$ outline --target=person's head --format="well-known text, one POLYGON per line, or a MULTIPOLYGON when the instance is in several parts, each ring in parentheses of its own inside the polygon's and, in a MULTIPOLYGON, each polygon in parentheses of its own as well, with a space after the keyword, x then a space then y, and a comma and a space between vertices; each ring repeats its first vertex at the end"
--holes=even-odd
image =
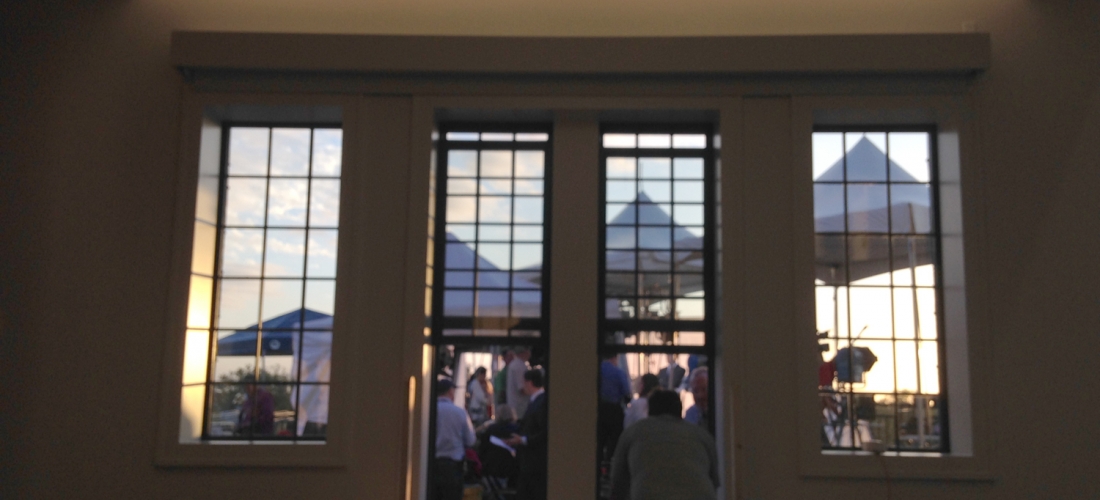
POLYGON ((436 381, 435 392, 437 397, 445 397, 452 400, 454 399, 455 386, 452 380, 447 378, 443 378, 436 381))
POLYGON ((246 389, 246 395, 250 397, 255 393, 256 389, 256 377, 254 373, 248 373, 240 378, 240 382, 244 384, 246 389))
POLYGON ((481 382, 485 382, 487 371, 485 367, 478 367, 474 373, 474 378, 481 382))
POLYGON ((529 348, 523 347, 519 347, 514 350, 515 356, 524 361, 528 361, 530 357, 530 352, 529 348))
POLYGON ((667 354, 667 361, 669 365, 677 364, 677 354, 673 354, 669 353, 671 354, 667 354))
POLYGON ((678 419, 682 417, 682 404, 678 395, 673 391, 657 389, 648 398, 648 414, 652 417, 663 415, 667 415, 672 416, 678 419))
POLYGON ((603 355, 603 360, 617 366, 618 364, 618 355, 616 354, 609 354, 604 356, 603 355))
POLYGON ((498 404, 495 409, 497 421, 509 423, 510 422, 515 422, 517 418, 515 410, 509 404, 498 404))
POLYGON ((540 389, 543 388, 543 384, 544 384, 542 371, 539 369, 529 369, 524 374, 524 386, 523 384, 524 393, 528 395, 532 395, 540 389))
POLYGON ((696 405, 699 405, 704 410, 708 408, 709 400, 709 370, 705 367, 700 367, 693 371, 691 375, 690 386, 693 397, 696 405))
POLYGON ((640 397, 648 397, 652 391, 659 387, 659 379, 656 375, 646 373, 640 379, 641 387, 639 391, 640 397))
POLYGON ((501 355, 505 363, 509 363, 514 357, 514 351, 510 348, 505 348, 501 355))

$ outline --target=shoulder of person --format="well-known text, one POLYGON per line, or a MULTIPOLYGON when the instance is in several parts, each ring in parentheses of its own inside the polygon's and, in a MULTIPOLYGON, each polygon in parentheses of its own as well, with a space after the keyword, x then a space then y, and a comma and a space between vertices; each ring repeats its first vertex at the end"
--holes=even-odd
POLYGON ((710 432, 703 427, 686 421, 681 421, 686 425, 691 428, 696 437, 705 442, 713 446, 714 439, 710 432))

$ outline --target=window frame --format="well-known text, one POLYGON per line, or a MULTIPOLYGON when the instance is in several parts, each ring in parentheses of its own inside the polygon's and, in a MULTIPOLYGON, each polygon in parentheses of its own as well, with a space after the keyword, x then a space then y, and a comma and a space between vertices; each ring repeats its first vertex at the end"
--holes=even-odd
MULTIPOLYGON (((221 146, 221 163, 219 172, 218 207, 214 256, 213 290, 209 332, 211 337, 207 347, 207 375, 205 383, 206 391, 200 440, 208 443, 231 442, 254 444, 253 440, 268 443, 303 444, 299 442, 323 442, 327 438, 323 436, 308 437, 296 436, 281 437, 274 435, 268 437, 240 436, 210 436, 210 393, 216 385, 234 385, 213 380, 213 371, 216 365, 216 350, 213 345, 217 342, 218 332, 232 329, 221 329, 214 325, 219 301, 219 283, 226 277, 222 275, 222 266, 224 234, 227 230, 240 228, 226 223, 226 206, 228 183, 230 178, 228 149, 232 128, 268 128, 268 161, 270 169, 273 130, 277 128, 310 128, 310 154, 312 163, 312 145, 315 130, 344 130, 340 122, 311 121, 313 122, 250 120, 226 120, 219 123, 222 135, 221 146)), ((311 182, 314 178, 311 172, 304 176, 273 176, 269 173, 265 175, 236 176, 240 178, 263 178, 269 183, 265 193, 265 208, 270 202, 270 184, 272 179, 304 179, 311 182)), ((306 385, 323 385, 331 388, 331 382, 302 383, 298 375, 293 382, 256 385, 288 385, 297 388, 298 392, 294 402, 296 409, 301 397, 301 386, 306 385)), ((303 286, 300 312, 304 317, 306 295, 304 287, 310 278, 304 262, 302 278, 280 278, 284 280, 302 280, 303 286)), ((307 219, 303 228, 305 238, 304 261, 308 254, 309 233, 314 229, 308 221, 310 208, 307 204, 307 219)), ((283 226, 272 226, 265 221, 262 226, 247 226, 248 229, 263 228, 265 232, 273 227, 278 230, 283 226)), ((308 330, 300 327, 291 334, 299 337, 299 343, 308 330)), ((338 225, 334 227, 319 227, 318 230, 340 230, 338 225)), ((264 280, 271 279, 261 272, 260 281, 262 290, 264 280)), ((295 410, 294 422, 297 427, 299 411, 295 410)), ((340 177, 317 177, 322 180, 340 179, 340 177)), ((302 352, 295 354, 300 365, 302 352)), ((257 329, 258 335, 264 335, 263 327, 257 329)), ((257 326, 268 320, 261 317, 257 326)), ((230 280, 242 278, 235 276, 228 276, 230 280)), ((336 279, 335 274, 331 280, 335 286, 336 279)))
MULTIPOLYGON (((271 467, 343 467, 346 462, 347 423, 352 405, 348 404, 348 362, 353 336, 346 334, 346 325, 358 322, 358 313, 344 304, 352 300, 343 284, 361 271, 349 254, 358 237, 341 233, 338 241, 337 269, 334 311, 332 369, 330 376, 329 423, 324 441, 300 440, 263 440, 246 444, 240 440, 202 439, 187 441, 181 439, 181 395, 194 231, 194 218, 200 170, 209 171, 212 164, 219 178, 218 223, 223 216, 226 142, 229 127, 243 123, 277 127, 288 126, 339 127, 343 135, 339 228, 353 224, 356 202, 346 187, 362 184, 361 167, 355 165, 359 146, 349 139, 357 134, 356 120, 359 104, 355 99, 335 97, 203 93, 185 88, 181 101, 179 162, 177 166, 176 209, 173 227, 173 248, 168 307, 167 338, 163 364, 168 373, 162 378, 155 463, 160 467, 248 466, 271 467)), ((207 345, 207 377, 209 377, 211 348, 207 345)), ((206 420, 207 393, 201 417, 206 420)))
POLYGON ((962 197, 980 197, 981 187, 973 165, 975 142, 970 101, 965 97, 937 96, 838 97, 796 96, 792 100, 792 175, 795 200, 794 234, 797 289, 794 312, 799 332, 816 332, 816 302, 813 291, 814 238, 816 234, 813 221, 812 132, 822 130, 921 129, 935 131, 931 161, 937 170, 931 172, 940 237, 938 243, 937 293, 942 393, 951 397, 947 417, 950 448, 943 452, 887 452, 876 458, 871 452, 822 450, 819 437, 821 413, 816 384, 816 367, 820 363, 816 335, 797 334, 799 398, 798 404, 799 466, 802 477, 897 478, 985 481, 993 478, 989 463, 990 436, 986 433, 987 406, 980 403, 989 386, 985 357, 984 312, 966 306, 983 291, 971 278, 982 265, 966 255, 982 255, 980 228, 974 221, 982 216, 962 197))
MULTIPOLYGON (((598 134, 599 146, 598 270, 596 316, 596 364, 600 365, 605 356, 639 354, 653 355, 672 354, 698 354, 707 357, 708 402, 707 429, 713 436, 722 436, 721 427, 733 417, 722 413, 718 373, 723 361, 718 358, 719 317, 720 299, 719 249, 720 173, 720 125, 716 117, 708 121, 681 123, 677 121, 665 123, 646 121, 637 123, 614 121, 601 122, 598 134), (619 157, 700 158, 703 162, 703 256, 704 317, 700 320, 660 319, 611 319, 607 317, 607 231, 608 227, 607 174, 608 158, 619 157), (679 149, 670 144, 669 148, 610 148, 603 145, 605 134, 700 134, 706 137, 705 147, 697 149, 679 149), (680 325, 704 332, 703 345, 649 345, 608 343, 605 335, 614 330, 635 332, 650 331, 675 332, 680 325)), ((600 449, 595 449, 597 499, 600 498, 603 477, 599 470, 602 466, 600 449)), ((595 390, 591 397, 597 403, 600 398, 601 382, 598 369, 595 390)), ((638 219, 636 210, 634 228, 646 227, 638 219)), ((693 372, 685 371, 684 382, 690 383, 693 372)), ((643 252, 636 237, 633 252, 643 252)), ((635 268, 633 272, 637 280, 642 270, 635 268)), ((671 228, 677 225, 670 212, 671 228)), ((669 254, 676 252, 670 240, 669 254)), ((638 183, 640 174, 636 171, 634 179, 638 183)), ((670 187, 675 182, 670 171, 670 187)), ((636 198, 627 205, 639 203, 636 198)), ((670 265, 670 276, 676 276, 670 265)), ((719 468, 723 465, 720 457, 719 468)))
MULTIPOLYGON (((434 215, 432 284, 433 288, 430 324, 431 332, 430 341, 433 346, 450 345, 459 341, 467 345, 505 344, 526 345, 537 345, 548 344, 550 303, 550 231, 552 216, 553 128, 551 124, 512 123, 502 122, 452 122, 444 121, 437 126, 439 138, 434 146, 437 163, 434 182, 436 192, 432 193, 435 204, 434 215), (447 167, 447 156, 442 154, 464 144, 469 144, 471 149, 480 151, 497 146, 513 152, 523 150, 544 151, 543 193, 541 197, 543 204, 541 273, 543 281, 539 290, 542 294, 539 322, 540 337, 458 335, 450 336, 442 333, 450 324, 442 313, 444 309, 444 294, 446 267, 446 240, 439 237, 446 235, 447 167), (531 133, 547 133, 548 139, 542 142, 505 142, 491 141, 490 147, 481 147, 487 141, 453 141, 445 139, 448 132, 494 132, 531 133), (504 147, 510 145, 530 145, 530 147, 504 147)), ((514 236, 509 239, 509 244, 515 244, 514 236)), ((476 319, 469 328, 476 329, 476 319)), ((511 283, 508 291, 515 289, 511 283)), ((476 291, 477 285, 470 287, 476 291)))
MULTIPOLYGON (((905 124, 901 125, 876 124, 871 126, 855 125, 815 125, 812 133, 884 133, 887 141, 887 149, 884 153, 889 160, 889 133, 921 132, 929 135, 929 173, 930 201, 933 216, 930 221, 931 227, 927 235, 935 240, 933 265, 935 278, 933 288, 935 292, 934 304, 937 312, 943 310, 943 275, 939 201, 940 197, 939 191, 940 183, 937 138, 938 133, 934 124, 924 125, 905 124)), ((940 390, 938 399, 942 409, 937 412, 941 415, 941 450, 890 450, 890 443, 886 442, 887 452, 921 454, 950 454, 950 398, 948 390, 946 363, 938 363, 937 379, 940 390)), ((891 216, 889 231, 884 233, 869 231, 849 231, 846 222, 844 231, 815 231, 815 236, 826 235, 848 237, 854 234, 858 236, 883 235, 893 239, 898 233, 893 232, 891 216)), ((887 167, 887 177, 884 181, 849 180, 846 175, 842 181, 814 181, 814 187, 821 184, 838 185, 846 188, 851 184, 884 184, 889 192, 896 184, 889 177, 889 167, 887 167)), ((942 315, 936 313, 936 339, 938 360, 946 359, 946 343, 941 339, 944 323, 942 315)), ((893 394, 897 411, 896 399, 901 394, 897 389, 897 369, 895 364, 895 387, 893 393, 875 392, 858 392, 852 389, 836 392, 853 398, 859 395, 872 395, 893 394)), ((844 448, 839 446, 832 448, 823 447, 823 453, 855 451, 854 447, 844 448)), ((919 285, 895 285, 891 283, 888 287, 892 294, 895 289, 906 287, 914 289, 919 285)), ((847 339, 850 347, 856 341, 849 326, 847 339)), ((892 334, 889 340, 893 346, 901 339, 892 334)), ((823 340, 846 340, 840 337, 827 337, 823 340)), ((845 195, 845 217, 848 213, 847 195, 845 195)), ((852 285, 843 285, 850 294, 852 285)), ((850 311, 852 300, 848 298, 848 306, 850 311)), ((914 337, 914 343, 921 341, 919 337, 914 337)), ((920 348, 915 348, 918 358, 920 348)), ((847 151, 842 158, 847 159, 847 151)))
MULTIPOLYGON (((546 362, 543 367, 548 406, 550 399, 551 360, 550 350, 551 238, 554 131, 553 124, 540 122, 472 121, 435 120, 432 149, 434 159, 429 197, 432 204, 432 231, 430 241, 431 302, 428 311, 424 361, 431 364, 424 366, 423 393, 426 432, 422 431, 423 439, 423 459, 430 464, 435 455, 437 407, 434 383, 441 375, 437 361, 440 348, 446 346, 457 348, 514 347, 541 348, 546 362), (447 250, 446 229, 448 151, 461 148, 464 144, 480 152, 498 146, 496 150, 521 151, 543 151, 543 212, 542 227, 541 294, 540 317, 527 323, 538 323, 539 337, 515 336, 444 335, 443 331, 451 324, 443 314, 447 250), (448 132, 462 132, 547 133, 547 141, 461 141, 445 139, 448 132)), ((422 469, 418 488, 422 491, 431 491, 433 486, 431 465, 422 469)), ((471 315, 470 331, 477 330, 477 320, 471 315)), ((509 277, 509 291, 513 290, 513 280, 509 277)), ((476 294, 476 270, 475 266, 475 284, 470 287, 476 294)), ((514 234, 508 243, 515 244, 514 234)), ((474 179, 482 179, 479 173, 474 179)), ((508 224, 514 228, 514 221, 508 224)), ((516 181, 514 172, 511 178, 516 181)))

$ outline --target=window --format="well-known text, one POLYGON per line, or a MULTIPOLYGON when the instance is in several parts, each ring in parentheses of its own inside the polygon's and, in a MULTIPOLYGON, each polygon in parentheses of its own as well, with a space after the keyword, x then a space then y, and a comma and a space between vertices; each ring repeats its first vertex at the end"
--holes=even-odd
POLYGON ((714 431, 715 421, 708 403, 714 399, 713 372, 706 367, 714 361, 715 311, 715 225, 714 172, 715 150, 709 125, 672 127, 604 126, 602 133, 601 160, 603 171, 599 313, 600 392, 597 455, 601 499, 609 495, 608 471, 615 444, 626 418, 645 404, 635 399, 624 415, 622 405, 637 393, 640 400, 652 385, 680 393, 685 419, 714 431), (631 387, 625 393, 614 380, 622 371, 627 375, 631 387))
POLYGON ((324 441, 327 425, 340 201, 342 130, 336 126, 299 127, 222 124, 220 162, 202 162, 197 199, 182 390, 180 441, 324 441))
POLYGON ((824 450, 857 449, 939 452, 949 451, 944 373, 941 308, 940 230, 939 226, 934 131, 928 128, 840 129, 818 128, 812 136, 814 199, 816 316, 821 359, 818 381, 822 416, 821 445, 824 450))
MULTIPOLYGON (((525 370, 548 367, 548 242, 546 221, 551 140, 548 126, 496 126, 447 124, 440 129, 437 145, 438 168, 435 175, 435 227, 431 229, 434 255, 429 264, 431 343, 436 347, 431 380, 452 379, 457 387, 453 403, 467 410, 475 426, 489 425, 491 416, 503 427, 524 415, 530 398, 521 392, 525 370)), ((493 476, 493 487, 508 488, 509 470, 514 471, 515 457, 486 451, 494 445, 482 440, 487 475, 493 476)), ((439 457, 443 451, 437 449, 436 399, 433 393, 429 432, 429 457, 439 457)), ((429 472, 430 489, 437 473, 429 472)))

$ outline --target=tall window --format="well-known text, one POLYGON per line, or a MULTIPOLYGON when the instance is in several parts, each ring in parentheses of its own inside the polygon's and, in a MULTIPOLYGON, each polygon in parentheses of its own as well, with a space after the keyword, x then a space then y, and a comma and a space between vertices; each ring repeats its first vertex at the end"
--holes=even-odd
MULTIPOLYGON (((643 391, 653 384, 680 393, 686 419, 713 431, 714 419, 709 403, 714 392, 713 373, 706 369, 714 358, 715 312, 715 228, 714 170, 715 154, 710 126, 669 127, 605 126, 602 132, 603 185, 598 349, 600 353, 601 373, 598 433, 601 497, 608 496, 606 470, 622 425, 631 423, 628 400, 645 397, 643 391), (631 384, 626 396, 614 378, 620 377, 623 371, 631 384)), ((643 404, 634 399, 630 406, 643 404)))
POLYGON ((290 128, 249 126, 223 126, 220 171, 201 173, 197 207, 182 396, 181 439, 323 441, 328 419, 329 382, 336 274, 342 140, 342 130, 329 127, 290 128))
MULTIPOLYGON (((547 207, 551 142, 548 126, 496 126, 447 124, 441 127, 437 144, 437 166, 435 175, 434 256, 431 266, 431 342, 436 348, 432 380, 451 379, 457 387, 453 404, 465 408, 476 427, 493 417, 500 423, 524 417, 530 397, 522 392, 524 371, 534 368, 547 369, 548 267, 547 207)), ((494 488, 514 487, 515 457, 499 446, 495 448, 483 438, 487 474, 494 488)), ((436 397, 432 399, 430 441, 431 458, 440 458, 445 451, 436 449, 436 397)), ((428 482, 434 488, 437 472, 433 469, 428 482)))
POLYGON ((856 449, 873 445, 900 451, 948 451, 946 428, 946 397, 943 391, 943 346, 941 341, 939 240, 934 135, 929 129, 818 129, 813 135, 814 212, 816 237, 815 275, 818 334, 822 358, 819 381, 823 420, 821 436, 823 449, 856 449))

